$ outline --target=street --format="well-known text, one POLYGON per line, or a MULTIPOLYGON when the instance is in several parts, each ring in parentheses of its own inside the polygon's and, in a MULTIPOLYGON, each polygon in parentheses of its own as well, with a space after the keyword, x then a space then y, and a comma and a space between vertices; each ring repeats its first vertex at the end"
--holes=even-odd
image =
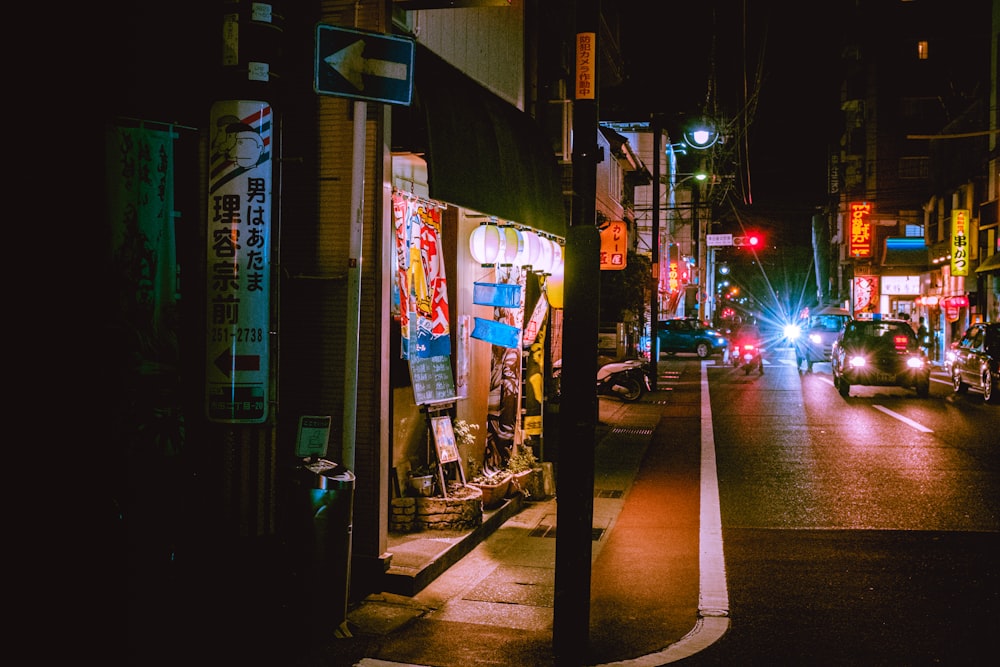
MULTIPOLYGON (((956 396, 938 368, 929 399, 918 399, 912 390, 880 387, 853 387, 850 398, 841 399, 831 383, 828 364, 816 364, 812 373, 798 372, 783 349, 770 357, 763 376, 708 362, 707 369, 717 461, 726 576, 730 603, 730 629, 720 640, 682 662, 686 665, 783 664, 836 665, 972 665, 992 663, 993 636, 1000 627, 1000 446, 996 430, 1000 413, 977 397, 956 396)), ((676 358, 665 365, 694 364, 698 360, 676 358)))

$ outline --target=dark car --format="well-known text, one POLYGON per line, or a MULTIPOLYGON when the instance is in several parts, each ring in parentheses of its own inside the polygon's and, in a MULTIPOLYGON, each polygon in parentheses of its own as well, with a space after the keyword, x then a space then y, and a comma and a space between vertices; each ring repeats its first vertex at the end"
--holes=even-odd
POLYGON ((968 328, 960 341, 952 348, 951 376, 955 392, 961 394, 967 392, 970 388, 983 394, 984 400, 989 403, 1000 403, 1000 327, 1000 323, 976 323, 968 328))
POLYGON ((799 333, 792 341, 795 348, 797 367, 800 368, 805 362, 808 373, 812 371, 812 364, 831 361, 833 344, 838 338, 850 316, 849 312, 843 309, 835 307, 826 307, 811 315, 799 333))
POLYGON ((920 346, 916 335, 908 322, 902 320, 874 319, 852 319, 847 322, 845 329, 833 346, 831 364, 834 385, 843 397, 849 396, 851 385, 876 386, 895 386, 915 389, 919 397, 929 396, 930 376, 930 365, 920 346))
POLYGON ((707 326, 696 318, 688 317, 660 320, 657 334, 660 352, 669 354, 682 353, 695 353, 701 358, 706 358, 712 355, 724 353, 728 347, 728 341, 722 333, 707 326))

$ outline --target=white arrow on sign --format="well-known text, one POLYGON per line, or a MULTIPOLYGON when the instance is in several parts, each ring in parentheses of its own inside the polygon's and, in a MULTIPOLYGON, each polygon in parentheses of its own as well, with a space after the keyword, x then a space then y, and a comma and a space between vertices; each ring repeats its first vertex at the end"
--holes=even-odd
POLYGON ((358 40, 324 59, 325 62, 359 90, 364 90, 362 75, 372 75, 383 78, 402 80, 407 80, 407 64, 375 59, 367 59, 362 56, 366 43, 362 40, 358 40))

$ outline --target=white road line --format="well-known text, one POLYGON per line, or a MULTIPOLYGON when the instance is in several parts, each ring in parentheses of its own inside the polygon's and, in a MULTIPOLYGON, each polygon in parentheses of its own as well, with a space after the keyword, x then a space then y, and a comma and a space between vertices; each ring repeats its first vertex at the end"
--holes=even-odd
POLYGON ((934 431, 926 427, 917 422, 895 412, 883 406, 875 404, 873 407, 878 410, 922 432, 931 433, 934 431))

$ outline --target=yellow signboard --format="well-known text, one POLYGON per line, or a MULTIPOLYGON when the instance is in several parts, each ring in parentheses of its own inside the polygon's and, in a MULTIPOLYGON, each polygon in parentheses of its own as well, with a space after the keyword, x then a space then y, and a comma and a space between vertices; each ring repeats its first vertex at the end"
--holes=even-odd
POLYGON ((956 276, 967 276, 969 259, 968 252, 968 228, 970 216, 970 211, 966 209, 953 209, 951 217, 951 275, 956 276))

